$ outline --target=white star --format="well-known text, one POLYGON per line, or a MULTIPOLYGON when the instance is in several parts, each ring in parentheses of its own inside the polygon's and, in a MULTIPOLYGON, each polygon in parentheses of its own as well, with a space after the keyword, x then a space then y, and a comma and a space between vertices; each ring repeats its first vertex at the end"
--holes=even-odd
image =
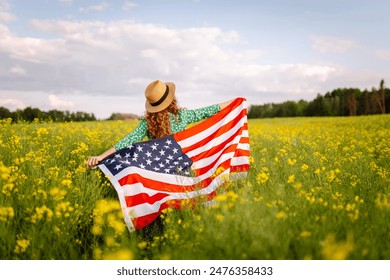
POLYGON ((167 164, 171 161, 169 159, 165 159, 166 164, 167 164))
POLYGON ((145 169, 145 166, 141 163, 139 166, 140 168, 145 169))
POLYGON ((164 164, 163 163, 159 163, 159 165, 162 169, 164 166, 164 164))
POLYGON ((136 153, 134 153, 133 157, 136 158, 138 158, 139 155, 136 153))
POLYGON ((170 154, 167 158, 170 160, 173 160, 173 156, 171 155, 170 154))
POLYGON ((180 164, 176 161, 172 164, 176 165, 180 164))
POLYGON ((116 154, 115 157, 116 158, 120 158, 123 157, 119 154, 116 154))
POLYGON ((156 171, 159 171, 159 168, 157 167, 152 168, 156 171))
POLYGON ((172 144, 172 141, 168 139, 166 142, 167 146, 168 145, 172 144))
POLYGON ((160 152, 159 152, 161 156, 165 155, 165 151, 164 150, 160 150, 160 152))
POLYGON ((143 147, 141 146, 137 146, 137 149, 139 152, 143 151, 143 147))
POLYGON ((151 157, 153 155, 148 151, 147 150, 146 155, 147 157, 151 157))
POLYGON ((165 169, 165 171, 164 169, 165 173, 169 173, 169 169, 165 169))
POLYGON ((184 165, 188 166, 189 164, 189 162, 184 162, 184 165))
POLYGON ((183 158, 181 155, 178 159, 178 160, 182 160, 183 158))
POLYGON ((130 153, 126 153, 125 158, 129 158, 131 156, 130 153))
POLYGON ((172 149, 174 154, 176 154, 178 151, 178 149, 176 148, 174 148, 172 149))
POLYGON ((115 169, 118 170, 122 168, 121 164, 117 165, 116 165, 115 169))
POLYGON ((160 159, 161 158, 156 156, 154 159, 155 161, 159 161, 160 159))
POLYGON ((155 143, 151 146, 152 150, 157 150, 157 143, 155 143))
POLYGON ((148 165, 151 165, 152 161, 149 159, 147 159, 146 162, 148 165))

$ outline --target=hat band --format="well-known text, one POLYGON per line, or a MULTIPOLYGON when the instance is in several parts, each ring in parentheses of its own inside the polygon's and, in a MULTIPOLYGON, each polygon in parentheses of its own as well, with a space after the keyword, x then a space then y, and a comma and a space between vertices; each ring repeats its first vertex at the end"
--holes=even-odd
POLYGON ((167 97, 169 92, 169 88, 166 84, 166 90, 162 97, 157 101, 153 103, 150 103, 150 105, 154 107, 159 105, 164 102, 164 101, 167 97))

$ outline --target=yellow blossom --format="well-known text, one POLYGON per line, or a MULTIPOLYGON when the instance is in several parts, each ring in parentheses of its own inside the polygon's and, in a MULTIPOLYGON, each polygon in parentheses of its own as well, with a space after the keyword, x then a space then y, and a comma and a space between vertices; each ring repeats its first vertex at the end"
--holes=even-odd
POLYGON ((323 255, 325 259, 334 260, 342 260, 346 259, 353 250, 354 249, 354 245, 350 238, 345 241, 339 242, 336 241, 335 236, 332 234, 327 236, 325 240, 322 243, 322 255, 323 255))
POLYGON ((26 250, 29 246, 30 245, 30 241, 26 239, 19 239, 21 240, 16 240, 16 245, 14 251, 14 252, 18 254, 18 253, 22 253, 26 251, 26 250))
POLYGON ((311 233, 308 231, 302 231, 299 236, 302 238, 306 238, 311 236, 311 233))
POLYGON ((276 216, 277 219, 282 219, 286 217, 286 213, 284 211, 280 211, 278 212, 277 212, 275 216, 276 216))
POLYGON ((13 218, 14 216, 14 210, 13 208, 9 206, 10 207, 0 207, 0 221, 5 221, 9 219, 9 218, 13 218))
POLYGON ((262 172, 258 174, 256 178, 256 180, 259 184, 263 184, 267 182, 269 178, 269 176, 264 172, 262 172))
POLYGON ((142 250, 146 249, 147 245, 147 242, 145 241, 141 241, 143 242, 138 243, 138 248, 140 248, 142 250))
POLYGON ((308 170, 309 168, 309 166, 305 164, 304 163, 301 167, 301 171, 303 172, 308 170))
POLYGON ((126 249, 121 249, 119 250, 114 252, 106 253, 103 255, 103 259, 106 260, 130 260, 134 258, 134 256, 132 252, 130 250, 126 249))

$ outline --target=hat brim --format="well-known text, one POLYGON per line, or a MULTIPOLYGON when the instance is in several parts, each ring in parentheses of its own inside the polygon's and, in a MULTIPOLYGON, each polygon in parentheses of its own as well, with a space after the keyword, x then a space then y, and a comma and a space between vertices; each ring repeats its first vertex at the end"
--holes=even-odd
POLYGON ((146 110, 151 113, 155 113, 163 110, 167 108, 172 102, 174 98, 175 94, 175 84, 171 82, 166 82, 165 84, 168 86, 169 90, 168 94, 165 100, 160 104, 156 106, 152 106, 146 99, 145 106, 146 110))

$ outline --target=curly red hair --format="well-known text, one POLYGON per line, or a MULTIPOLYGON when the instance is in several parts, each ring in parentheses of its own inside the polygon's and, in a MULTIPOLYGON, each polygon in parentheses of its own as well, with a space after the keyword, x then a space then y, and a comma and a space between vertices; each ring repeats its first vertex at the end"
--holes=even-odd
POLYGON ((170 115, 173 115, 176 121, 178 120, 179 112, 182 109, 178 106, 176 98, 174 98, 170 105, 165 109, 161 111, 153 113, 147 111, 145 117, 147 124, 147 129, 150 135, 153 139, 160 138, 172 134, 171 128, 170 115))

